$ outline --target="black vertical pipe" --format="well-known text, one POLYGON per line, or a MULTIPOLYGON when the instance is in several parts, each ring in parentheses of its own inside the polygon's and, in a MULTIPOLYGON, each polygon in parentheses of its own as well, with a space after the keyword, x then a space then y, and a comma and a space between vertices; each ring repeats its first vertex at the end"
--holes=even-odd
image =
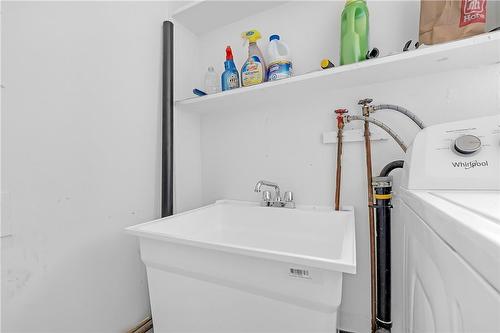
POLYGON ((173 214, 173 124, 173 106, 174 102, 173 89, 174 45, 173 44, 173 23, 166 20, 163 24, 163 74, 162 105, 162 171, 161 216, 165 217, 173 214))
POLYGON ((392 177, 374 177, 373 181, 375 204, 376 230, 376 247, 377 269, 377 311, 376 318, 377 326, 388 330, 392 327, 391 312, 391 219, 392 177))
POLYGON ((392 177, 388 174, 395 169, 403 167, 405 161, 397 160, 386 165, 382 170, 379 177, 374 177, 372 183, 374 189, 376 225, 376 232, 377 280, 377 308, 376 323, 378 328, 382 328, 390 331, 392 326, 391 311, 391 212, 392 206, 391 202, 392 192, 392 177))

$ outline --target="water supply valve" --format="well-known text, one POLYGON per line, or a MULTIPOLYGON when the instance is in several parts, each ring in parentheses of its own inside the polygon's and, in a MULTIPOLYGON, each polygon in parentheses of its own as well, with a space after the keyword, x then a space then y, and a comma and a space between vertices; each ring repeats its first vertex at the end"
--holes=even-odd
POLYGON ((362 107, 362 112, 363 116, 368 117, 370 113, 374 111, 372 106, 370 105, 373 101, 373 99, 371 98, 366 98, 358 101, 358 105, 361 105, 362 107))
POLYGON ((334 111, 337 115, 337 125, 338 129, 343 129, 344 127, 344 114, 348 113, 348 110, 346 109, 337 109, 334 111))

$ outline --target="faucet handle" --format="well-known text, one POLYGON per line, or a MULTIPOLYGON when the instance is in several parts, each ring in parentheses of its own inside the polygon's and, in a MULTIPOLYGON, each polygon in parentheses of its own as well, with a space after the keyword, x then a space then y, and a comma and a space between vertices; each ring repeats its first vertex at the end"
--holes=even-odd
POLYGON ((289 191, 286 191, 284 195, 284 201, 287 202, 292 202, 294 201, 293 192, 289 191))
POLYGON ((262 200, 265 202, 270 202, 271 200, 271 192, 267 190, 266 190, 262 192, 262 200))

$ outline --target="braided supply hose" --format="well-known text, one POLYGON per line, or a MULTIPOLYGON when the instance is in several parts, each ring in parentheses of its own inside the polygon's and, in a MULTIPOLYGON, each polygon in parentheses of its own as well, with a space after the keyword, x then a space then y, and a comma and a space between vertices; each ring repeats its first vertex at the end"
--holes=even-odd
POLYGON ((383 123, 371 117, 360 116, 354 115, 347 115, 345 116, 344 116, 346 122, 350 122, 354 120, 362 121, 366 121, 372 123, 377 126, 381 128, 389 134, 398 144, 405 153, 407 150, 407 146, 405 143, 393 130, 383 123))
POLYGON ((426 127, 425 126, 422 120, 418 118, 415 114, 411 112, 407 109, 403 107, 397 105, 389 104, 379 104, 381 105, 374 106, 371 108, 375 111, 388 109, 393 110, 399 112, 405 115, 409 118, 414 122, 422 129, 426 127))

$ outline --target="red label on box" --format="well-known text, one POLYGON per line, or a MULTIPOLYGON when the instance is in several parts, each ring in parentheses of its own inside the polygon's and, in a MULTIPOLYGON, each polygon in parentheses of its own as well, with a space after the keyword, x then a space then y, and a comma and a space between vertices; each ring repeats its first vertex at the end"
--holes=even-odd
POLYGON ((486 23, 486 0, 462 0, 461 4, 460 27, 466 26, 473 23, 486 23))

